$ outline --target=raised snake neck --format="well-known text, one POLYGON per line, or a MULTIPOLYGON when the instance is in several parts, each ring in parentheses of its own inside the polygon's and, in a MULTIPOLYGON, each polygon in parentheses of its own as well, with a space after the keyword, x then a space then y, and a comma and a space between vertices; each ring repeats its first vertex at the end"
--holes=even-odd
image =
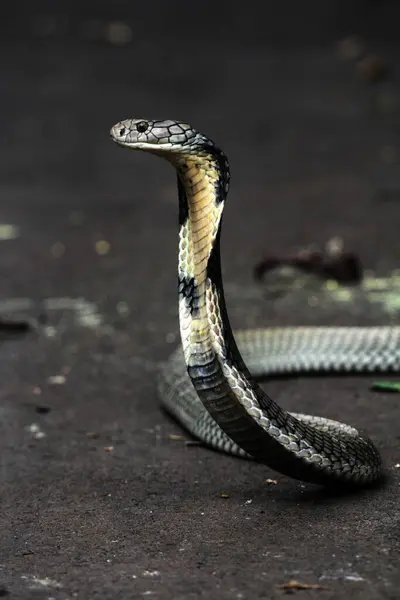
MULTIPOLYGON (((381 474, 381 460, 377 450, 370 440, 359 435, 358 431, 346 425, 320 417, 290 414, 275 403, 255 381, 245 364, 234 339, 226 310, 220 266, 220 238, 222 213, 229 186, 229 165, 225 155, 212 141, 186 124, 173 121, 146 121, 139 119, 129 119, 116 124, 111 131, 112 138, 121 146, 151 152, 168 160, 176 169, 178 176, 179 214, 179 316, 183 355, 190 382, 183 366, 182 352, 178 350, 164 368, 160 382, 160 388, 165 406, 192 433, 210 445, 228 452, 250 456, 276 470, 297 479, 327 485, 344 484, 363 485, 377 480, 381 474)), ((399 369, 400 354, 387 358, 388 349, 399 346, 400 328, 346 328, 327 328, 326 339, 336 338, 344 344, 353 335, 355 348, 364 343, 377 349, 376 356, 366 368, 399 369)), ((292 330, 294 351, 301 335, 315 344, 320 339, 319 346, 324 346, 323 331, 316 328, 305 328, 297 334, 292 330)), ((321 368, 339 368, 342 360, 328 355, 321 368)), ((365 357, 354 351, 354 369, 362 371, 365 357)), ((248 346, 254 345, 256 333, 247 340, 248 346)))

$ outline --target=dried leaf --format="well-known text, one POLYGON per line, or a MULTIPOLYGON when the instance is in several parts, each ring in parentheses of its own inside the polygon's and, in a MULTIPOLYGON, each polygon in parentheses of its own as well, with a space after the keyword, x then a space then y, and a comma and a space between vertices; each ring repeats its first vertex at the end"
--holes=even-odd
POLYGON ((283 589, 288 591, 303 590, 325 590, 329 589, 329 588, 320 584, 309 584, 300 582, 296 580, 290 580, 289 582, 282 584, 276 586, 280 589, 283 589))

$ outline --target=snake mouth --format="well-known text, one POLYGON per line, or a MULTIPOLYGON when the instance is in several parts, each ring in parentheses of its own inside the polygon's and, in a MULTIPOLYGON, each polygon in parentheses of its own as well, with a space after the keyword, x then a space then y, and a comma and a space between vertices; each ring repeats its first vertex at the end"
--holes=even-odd
POLYGON ((110 136, 113 142, 117 144, 118 146, 134 150, 138 150, 150 152, 155 152, 170 151, 173 147, 173 143, 156 143, 141 141, 129 141, 120 137, 117 137, 114 126, 110 131, 110 136))
POLYGON ((162 154, 165 152, 171 153, 172 144, 155 144, 140 142, 134 142, 130 143, 117 140, 114 139, 115 143, 121 147, 122 147, 138 151, 143 151, 155 154, 162 154))

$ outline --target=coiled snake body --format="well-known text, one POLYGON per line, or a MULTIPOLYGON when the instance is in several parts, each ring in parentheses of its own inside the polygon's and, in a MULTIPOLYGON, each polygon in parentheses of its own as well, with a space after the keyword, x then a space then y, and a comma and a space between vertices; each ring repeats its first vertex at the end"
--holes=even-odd
POLYGON ((117 123, 111 130, 111 138, 123 147, 150 152, 168 160, 177 170, 179 205, 179 317, 182 346, 172 356, 163 369, 159 381, 159 390, 163 404, 189 432, 209 446, 233 454, 255 458, 277 471, 297 479, 329 486, 340 484, 363 485, 377 480, 381 474, 381 459, 373 443, 350 426, 325 418, 287 412, 273 401, 254 380, 255 375, 312 371, 387 371, 400 370, 400 327, 297 327, 237 332, 236 339, 243 355, 239 351, 231 329, 225 304, 220 263, 220 238, 222 214, 229 187, 230 174, 227 157, 211 140, 187 124, 174 121, 149 121, 141 119, 130 119, 117 123))

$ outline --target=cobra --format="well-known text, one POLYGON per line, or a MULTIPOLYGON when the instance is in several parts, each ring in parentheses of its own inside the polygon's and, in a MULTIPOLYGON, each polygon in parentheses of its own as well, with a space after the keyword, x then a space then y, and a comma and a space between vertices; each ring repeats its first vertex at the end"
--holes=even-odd
POLYGON ((374 444, 352 427, 323 417, 288 412, 278 405, 257 383, 257 376, 282 373, 346 371, 363 372, 400 371, 400 327, 286 327, 237 332, 235 338, 232 332, 225 303, 220 258, 221 219, 229 188, 230 172, 227 157, 210 139, 187 124, 170 120, 126 119, 111 128, 111 137, 119 146, 152 153, 167 160, 176 169, 179 204, 179 314, 181 345, 165 364, 160 374, 158 385, 163 405, 191 434, 208 446, 236 455, 254 459, 287 476, 297 479, 327 486, 346 485, 366 485, 378 480, 382 473, 381 457, 374 444))

